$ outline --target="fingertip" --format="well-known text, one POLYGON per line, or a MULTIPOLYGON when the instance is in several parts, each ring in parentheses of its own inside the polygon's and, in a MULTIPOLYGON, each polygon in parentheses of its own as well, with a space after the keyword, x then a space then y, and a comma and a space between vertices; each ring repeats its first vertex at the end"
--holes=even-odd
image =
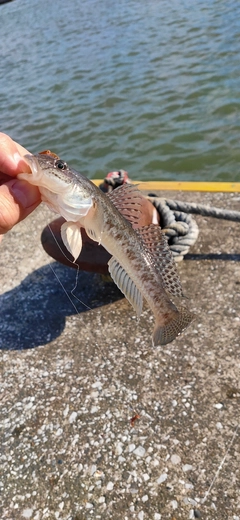
POLYGON ((24 155, 28 153, 26 149, 14 141, 7 135, 3 133, 0 133, 0 171, 4 174, 15 177, 19 172, 29 172, 29 166, 24 159, 24 155))
POLYGON ((17 174, 20 173, 31 173, 31 170, 29 165, 25 160, 19 153, 20 152, 15 152, 12 157, 13 161, 14 161, 15 171, 17 174))
POLYGON ((24 219, 38 206, 41 201, 39 190, 36 186, 32 186, 25 181, 21 181, 16 179, 13 179, 8 182, 0 186, 0 234, 4 234, 19 222, 24 219))

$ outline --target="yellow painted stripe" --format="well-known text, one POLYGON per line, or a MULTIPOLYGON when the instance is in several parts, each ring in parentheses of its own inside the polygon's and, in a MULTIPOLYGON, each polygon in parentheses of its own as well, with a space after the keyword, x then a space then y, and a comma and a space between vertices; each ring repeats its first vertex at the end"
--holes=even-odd
MULTIPOLYGON (((160 190, 169 190, 192 191, 217 192, 240 192, 240 182, 235 182, 231 183, 227 182, 188 182, 166 181, 132 181, 133 184, 138 184, 140 189, 149 191, 160 190)), ((94 184, 98 186, 103 182, 103 179, 93 179, 94 184)))

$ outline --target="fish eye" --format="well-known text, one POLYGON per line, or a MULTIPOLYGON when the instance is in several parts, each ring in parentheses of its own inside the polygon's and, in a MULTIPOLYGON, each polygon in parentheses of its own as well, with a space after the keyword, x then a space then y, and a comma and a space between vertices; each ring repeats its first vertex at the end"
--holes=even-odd
POLYGON ((55 167, 61 170, 66 170, 67 168, 67 163, 65 163, 65 162, 61 160, 57 160, 56 162, 55 160, 55 167))

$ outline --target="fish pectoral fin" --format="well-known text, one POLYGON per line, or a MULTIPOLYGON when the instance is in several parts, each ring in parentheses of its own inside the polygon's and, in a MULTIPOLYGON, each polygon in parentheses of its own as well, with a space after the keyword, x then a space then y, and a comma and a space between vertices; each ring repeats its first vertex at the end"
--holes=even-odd
POLYGON ((111 201, 120 213, 129 221, 133 228, 138 227, 139 221, 143 213, 143 206, 146 202, 145 198, 139 189, 134 185, 128 184, 126 183, 110 192, 106 194, 111 201))
POLYGON ((113 256, 108 263, 109 268, 109 272, 113 280, 118 287, 131 304, 133 307, 138 317, 141 315, 143 303, 142 296, 140 292, 133 281, 125 270, 113 256))
POLYGON ((79 224, 69 221, 70 222, 65 222, 61 227, 61 235, 63 242, 65 246, 72 255, 74 259, 74 263, 80 254, 82 247, 82 239, 79 224))
POLYGON ((165 290, 171 295, 179 298, 184 297, 181 284, 176 265, 173 255, 169 247, 167 238, 162 231, 160 227, 153 224, 142 227, 136 230, 136 232, 149 252, 156 270, 161 277, 165 290))

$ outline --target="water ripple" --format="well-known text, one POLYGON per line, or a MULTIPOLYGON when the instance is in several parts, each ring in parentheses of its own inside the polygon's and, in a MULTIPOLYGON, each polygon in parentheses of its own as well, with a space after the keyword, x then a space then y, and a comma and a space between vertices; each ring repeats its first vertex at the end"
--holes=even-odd
POLYGON ((34 152, 46 148, 53 149, 89 177, 103 175, 112 169, 126 168, 132 178, 203 180, 240 180, 239 168, 240 90, 239 61, 240 47, 240 4, 236 2, 203 1, 194 3, 189 0, 168 2, 127 0, 113 3, 109 0, 71 0, 67 3, 60 0, 53 2, 24 0, 1 5, 0 76, 1 128, 34 152))

